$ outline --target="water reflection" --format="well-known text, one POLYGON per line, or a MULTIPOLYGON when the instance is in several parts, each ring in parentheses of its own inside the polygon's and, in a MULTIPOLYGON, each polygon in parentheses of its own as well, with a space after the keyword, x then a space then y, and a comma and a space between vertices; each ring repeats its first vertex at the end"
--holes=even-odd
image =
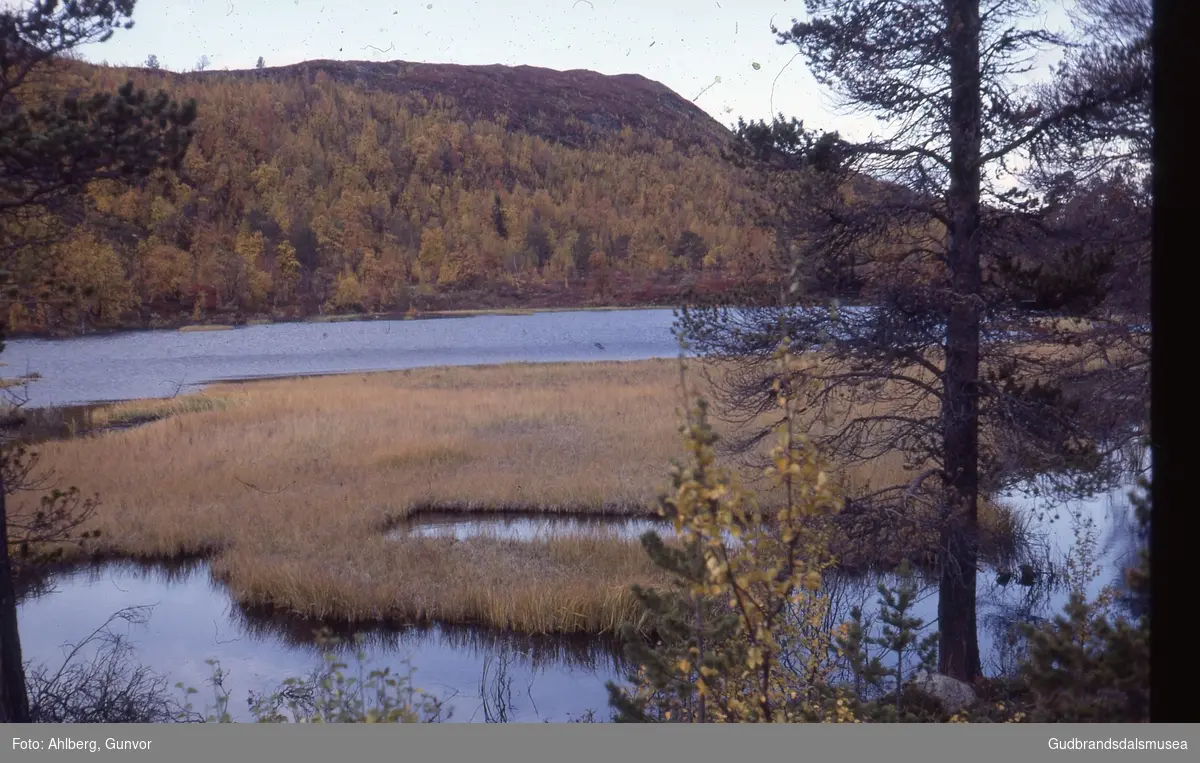
MULTIPOLYGON (((246 700, 251 692, 270 692, 287 678, 304 678, 321 666, 320 650, 314 638, 314 623, 236 605, 204 564, 182 564, 165 569, 122 563, 57 572, 51 581, 43 581, 40 596, 27 596, 20 605, 20 625, 25 660, 57 667, 71 649, 120 608, 142 606, 152 609, 148 622, 138 625, 118 624, 140 662, 171 679, 202 690, 196 705, 213 704, 205 688, 213 674, 207 659, 219 660, 231 698, 230 710, 236 720, 250 719, 246 700)), ((365 653, 368 669, 387 668, 402 675, 414 668, 414 685, 446 700, 455 721, 483 721, 496 716, 497 681, 509 684, 511 704, 498 713, 513 721, 567 720, 593 711, 606 718, 607 696, 605 681, 622 677, 614 647, 610 644, 438 626, 419 628, 365 630, 358 646, 365 653)), ((348 644, 338 650, 347 657, 348 644)))
POLYGON ((250 639, 262 642, 278 642, 298 650, 309 650, 315 657, 329 652, 351 658, 357 649, 371 653, 406 652, 435 638, 447 649, 460 653, 470 660, 481 660, 488 655, 505 654, 517 655, 533 671, 540 672, 561 667, 590 671, 615 672, 622 668, 619 646, 612 640, 578 636, 557 636, 526 634, 502 630, 450 625, 374 626, 366 627, 343 623, 320 623, 267 607, 237 606, 231 614, 231 623, 250 639), (324 642, 325 637, 333 637, 333 642, 324 642))
POLYGON ((72 589, 82 585, 91 588, 102 588, 101 583, 110 582, 116 587, 118 580, 133 578, 141 582, 165 589, 177 584, 193 585, 199 577, 209 578, 207 562, 201 558, 182 558, 177 559, 150 561, 124 559, 83 564, 68 564, 54 563, 19 568, 14 576, 18 603, 30 602, 59 593, 66 587, 72 589))
POLYGON ((514 513, 467 515, 463 513, 420 513, 408 521, 396 524, 390 532, 390 537, 451 537, 462 541, 476 536, 507 540, 527 541, 556 537, 610 537, 619 539, 638 540, 645 532, 654 531, 664 535, 675 532, 670 524, 660 519, 635 517, 537 514, 518 514, 514 513))
MULTIPOLYGON (((203 562, 148 565, 126 562, 76 569, 58 569, 33 579, 23 576, 20 625, 26 660, 49 665, 59 664, 68 645, 80 641, 119 608, 152 606, 151 619, 126 634, 142 663, 186 685, 201 688, 212 675, 206 660, 214 657, 228 673, 226 684, 236 702, 230 707, 236 718, 246 719, 249 711, 239 702, 252 692, 272 691, 286 678, 309 676, 321 663, 315 623, 273 609, 239 607, 203 562)), ((355 646, 365 652, 368 664, 403 674, 415 668, 415 685, 447 700, 455 720, 561 721, 595 712, 600 719, 608 718, 606 681, 624 679, 619 647, 610 641, 525 635, 500 631, 445 626, 364 628, 332 625, 333 634, 348 639, 336 650, 345 658, 355 646)), ((1028 580, 989 568, 979 572, 979 641, 985 672, 995 675, 1013 669, 1020 644, 1010 638, 1016 624, 1038 620, 1060 610, 1067 598, 1061 553, 1072 551, 1075 527, 1094 524, 1100 534, 1095 567, 1101 574, 1085 588, 1092 597, 1131 561, 1138 539, 1125 489, 1065 507, 1060 520, 1037 526, 1043 542, 1027 559, 1041 573, 1028 580)), ((824 619, 828 628, 846 621, 854 607, 861 608, 868 629, 878 626, 878 584, 898 584, 897 576, 889 574, 865 576, 834 571, 824 581, 831 605, 824 619)), ((937 579, 918 574, 916 602, 911 613, 932 629, 937 627, 937 579)), ((576 518, 574 527, 591 527, 593 522, 576 518)), ((510 524, 520 536, 524 518, 510 524)), ((622 532, 636 535, 631 522, 622 532)))

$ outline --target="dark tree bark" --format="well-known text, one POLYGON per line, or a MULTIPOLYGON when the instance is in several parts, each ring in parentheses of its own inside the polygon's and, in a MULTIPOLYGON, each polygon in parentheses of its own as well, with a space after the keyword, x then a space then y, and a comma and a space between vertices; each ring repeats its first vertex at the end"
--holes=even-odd
MULTIPOLYGON (((0 10, 0 284, 7 280, 10 256, 44 242, 41 235, 32 240, 23 225, 44 211, 59 211, 96 179, 132 180, 179 168, 192 136, 196 103, 175 104, 164 92, 151 96, 128 83, 115 94, 100 93, 84 99, 66 95, 56 102, 32 103, 22 97, 22 87, 41 77, 53 77, 55 68, 70 64, 64 58, 80 45, 106 41, 118 29, 130 29, 134 0, 82 0, 70 3, 42 0, 0 10)), ((8 514, 5 494, 15 488, 12 469, 22 458, 0 439, 0 483, 0 722, 28 722, 29 710, 21 655, 11 553, 13 520, 8 514)), ((68 537, 61 534, 76 526, 71 518, 60 526, 43 520, 68 506, 74 506, 75 493, 48 495, 48 514, 31 522, 36 537, 21 537, 18 542, 55 541, 68 537)), ((3 322, 0 318, 0 352, 3 347, 3 322)))
POLYGON ((18 626, 16 593, 10 556, 8 551, 9 541, 7 529, 6 488, 4 477, 0 473, 0 723, 25 723, 30 721, 29 708, 18 626))
POLYGON ((948 49, 950 92, 949 117, 949 180, 947 204, 950 221, 946 258, 953 294, 947 322, 943 401, 945 464, 949 500, 942 538, 947 563, 942 563, 938 616, 940 633, 939 672, 968 682, 981 673, 976 624, 976 587, 978 504, 980 320, 980 170, 981 124, 979 55, 980 51, 979 0, 947 0, 948 24, 946 43, 948 49))
POLYGON ((18 626, 16 581, 19 573, 29 571, 23 563, 52 561, 60 556, 67 543, 81 545, 97 534, 82 529, 94 514, 98 504, 96 497, 84 498, 75 487, 64 491, 48 487, 53 475, 38 467, 38 454, 12 436, 8 430, 20 427, 22 418, 16 400, 4 401, 11 408, 0 420, 0 701, 0 722, 29 722, 30 718, 18 626), (12 513, 6 497, 19 491, 44 493, 37 506, 25 512, 12 513))
MULTIPOLYGON (((909 484, 870 486, 848 496, 848 518, 871 515, 850 531, 875 533, 857 542, 878 543, 908 529, 938 536, 940 670, 968 682, 981 672, 976 632, 976 571, 980 564, 979 499, 1034 479, 1063 497, 1098 489, 1115 479, 1108 468, 1145 413, 1145 360, 1127 359, 1148 348, 1144 299, 1118 300, 1137 291, 1117 274, 1137 247, 1117 234, 1121 224, 1095 222, 1121 218, 1130 229, 1144 225, 1149 205, 1124 193, 1122 180, 1081 189, 1061 181, 1015 185, 995 182, 1001 175, 1019 181, 1015 159, 1048 168, 1061 140, 1112 115, 1118 88, 1065 88, 1055 97, 1014 83, 1032 49, 1061 44, 1057 36, 1023 23, 1040 5, 1030 0, 808 0, 808 20, 776 35, 801 50, 819 83, 833 89, 851 108, 881 117, 887 134, 857 143, 809 131, 793 120, 738 125, 742 142, 730 156, 761 182, 764 221, 773 226, 795 255, 791 302, 748 307, 733 300, 683 310, 678 326, 699 354, 728 362, 712 378, 728 419, 745 425, 770 410, 772 373, 768 360, 781 332, 821 360, 802 372, 810 390, 806 415, 819 428, 818 443, 834 461, 848 468, 899 450, 916 476, 909 484), (829 296, 850 298, 870 307, 823 310, 812 306, 829 296), (1088 329, 1064 325, 1068 316, 1089 318, 1088 329)), ((747 452, 767 429, 755 426, 739 444, 747 452)))

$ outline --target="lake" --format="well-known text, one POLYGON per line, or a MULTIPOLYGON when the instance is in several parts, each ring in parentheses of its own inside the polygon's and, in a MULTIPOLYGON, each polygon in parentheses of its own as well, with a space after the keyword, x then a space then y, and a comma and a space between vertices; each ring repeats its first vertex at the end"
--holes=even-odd
POLYGON ((620 361, 678 356, 680 348, 671 331, 674 315, 670 309, 548 312, 514 316, 494 315, 416 320, 268 324, 217 331, 140 331, 62 339, 22 339, 9 341, 0 357, 2 378, 37 373, 41 378, 15 390, 30 408, 167 396, 192 390, 207 382, 286 376, 396 370, 428 366, 492 364, 512 362, 620 361))
MULTIPOLYGON (((388 370, 440 365, 649 359, 678 355, 671 310, 540 313, 526 316, 484 316, 434 320, 275 324, 212 332, 147 331, 59 340, 16 340, 6 344, 2 377, 37 372, 42 378, 28 385, 28 405, 49 406, 172 395, 208 382, 262 377, 388 370)), ((316 625, 248 612, 234 603, 202 563, 182 570, 119 564, 62 573, 53 579, 55 592, 25 599, 19 610, 25 660, 52 666, 61 663, 64 644, 81 641, 121 607, 154 605, 148 622, 123 625, 141 663, 176 680, 203 690, 212 670, 204 661, 215 657, 227 672, 235 717, 246 718, 246 692, 272 689, 288 677, 301 676, 320 664, 319 650, 307 636, 316 625)), ((613 644, 520 636, 472 629, 436 627, 366 632, 363 646, 372 665, 400 667, 407 658, 416 669, 415 684, 437 695, 452 698, 455 721, 481 721, 497 715, 496 695, 506 695, 506 718, 519 721, 568 720, 594 710, 601 720, 608 716, 605 682, 622 676, 613 644)), ((990 624, 1062 607, 1066 593, 1043 586, 998 585, 994 570, 980 572, 980 642, 988 671, 999 670, 1006 659, 990 624)), ((460 538, 482 533, 521 540, 553 533, 596 532, 596 521, 565 518, 453 518, 442 516, 417 522, 403 531, 460 538)), ((1073 505, 1076 515, 1095 522, 1102 541, 1102 576, 1090 588, 1111 582, 1134 548, 1124 489, 1073 505)), ((838 612, 875 600, 875 579, 831 579, 838 593, 838 612)), ((1047 556, 1059 559, 1074 544, 1067 511, 1060 521, 1038 526, 1047 556)), ((936 617, 936 586, 925 583, 915 613, 929 622, 936 617)), ((641 520, 608 526, 608 531, 632 539, 655 523, 641 520)), ((1027 509, 1038 509, 1029 493, 1010 497, 1027 509)))
MULTIPOLYGON (((20 606, 20 628, 26 661, 52 666, 60 664, 70 644, 79 643, 121 607, 153 607, 147 622, 117 625, 141 664, 201 691, 197 706, 211 702, 206 686, 212 670, 205 660, 217 659, 226 673, 234 719, 247 720, 247 692, 271 690, 290 677, 302 677, 321 664, 321 652, 311 637, 318 623, 249 611, 234 602, 223 585, 212 578, 205 563, 170 567, 114 563, 64 572, 48 579, 52 589, 26 598, 20 606)), ((566 721, 594 711, 598 720, 608 719, 606 682, 623 678, 619 649, 607 641, 536 637, 467 628, 425 627, 360 631, 368 667, 415 668, 414 685, 447 700, 455 721, 483 721, 498 717, 496 696, 504 697, 506 719, 519 722, 566 721)), ((1091 522, 1098 531, 1100 576, 1087 587, 1091 595, 1113 581, 1121 568, 1132 563, 1135 545, 1123 489, 1069 505, 1056 520, 1034 525, 1049 557, 1059 564, 1074 545, 1074 524, 1091 522)), ((1014 619, 1048 615, 1066 602, 1066 591, 1048 586, 999 585, 994 570, 983 570, 979 576, 980 646, 986 672, 996 674, 1013 657, 1004 650, 1001 628, 1014 619)), ((550 532, 594 532, 602 520, 565 518, 539 520, 476 517, 458 524, 434 515, 422 526, 418 518, 409 531, 467 537, 477 533, 527 539, 550 532)), ((877 583, 895 581, 893 576, 857 577, 830 575, 827 582, 839 620, 854 606, 861 606, 870 618, 875 606, 877 583)), ((914 614, 929 623, 936 619, 936 584, 921 581, 914 614)), ((655 526, 651 521, 613 520, 613 532, 629 535, 655 526)), ((1032 499, 1021 497, 1022 509, 1038 510, 1032 499)))
MULTIPOLYGON (((273 690, 289 677, 303 677, 322 664, 322 651, 312 637, 316 624, 247 611, 231 600, 222 584, 212 579, 205 564, 169 568, 127 563, 117 563, 65 573, 52 580, 53 591, 25 600, 20 607, 20 630, 25 661, 58 667, 73 644, 78 644, 121 608, 150 607, 146 622, 117 622, 109 630, 127 639, 138 663, 201 692, 193 701, 199 711, 213 705, 209 659, 217 659, 226 675, 224 684, 231 697, 229 709, 235 720, 248 720, 247 692, 273 690)), ((592 710, 607 717, 605 679, 620 679, 615 649, 576 639, 537 638, 477 629, 429 627, 416 629, 364 631, 361 645, 371 669, 387 667, 404 675, 407 661, 415 670, 412 683, 421 689, 447 701, 454 722, 484 721, 498 710, 491 703, 498 691, 508 698, 504 710, 509 720, 525 722, 566 721, 592 710)), ((353 650, 341 649, 351 666, 349 673, 356 670, 353 650)), ((84 659, 90 659, 95 649, 84 649, 84 659)))
POLYGON ((423 512, 409 521, 397 522, 388 535, 395 537, 451 537, 460 540, 481 536, 505 540, 529 541, 542 538, 573 536, 610 537, 637 541, 645 532, 652 530, 662 534, 673 531, 673 527, 665 521, 652 518, 610 516, 526 514, 506 513, 499 515, 434 512, 423 512))

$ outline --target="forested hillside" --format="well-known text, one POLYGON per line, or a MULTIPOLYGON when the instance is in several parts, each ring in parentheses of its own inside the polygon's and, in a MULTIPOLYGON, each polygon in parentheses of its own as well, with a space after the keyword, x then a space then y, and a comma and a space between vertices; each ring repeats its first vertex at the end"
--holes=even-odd
POLYGON ((198 102, 196 133, 179 179, 152 179, 135 187, 107 182, 93 183, 83 203, 56 213, 70 234, 49 246, 30 245, 18 256, 4 307, 13 331, 70 331, 114 325, 167 325, 179 321, 419 309, 670 302, 685 293, 712 291, 756 279, 767 289, 777 284, 773 236, 751 220, 749 190, 738 170, 720 156, 732 133, 685 99, 642 77, 504 67, 318 62, 256 71, 175 73, 146 69, 121 69, 64 61, 57 72, 28 90, 33 98, 50 90, 111 91, 124 83, 198 102))

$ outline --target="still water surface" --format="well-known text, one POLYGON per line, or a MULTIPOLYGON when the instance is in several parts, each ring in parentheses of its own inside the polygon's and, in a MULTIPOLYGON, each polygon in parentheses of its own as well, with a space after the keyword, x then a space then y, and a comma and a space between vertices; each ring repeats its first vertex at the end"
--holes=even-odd
MULTIPOLYGON (((55 667, 62 662, 66 645, 79 642, 121 607, 154 606, 148 623, 118 626, 134 646, 137 661, 176 681, 204 690, 212 672, 207 659, 216 658, 228 675, 225 686, 231 691, 230 709, 237 719, 247 720, 247 692, 273 689, 288 677, 304 676, 321 663, 321 653, 310 636, 319 624, 257 614, 237 605, 203 563, 172 570, 147 565, 111 564, 63 574, 52 581, 54 591, 27 598, 20 607, 20 627, 26 660, 55 667)), ((608 719, 606 681, 623 679, 619 650, 611 643, 595 640, 535 638, 478 629, 431 627, 361 633, 369 667, 415 668, 415 685, 447 700, 455 721, 483 721, 497 716, 496 693, 504 694, 508 721, 566 721, 594 711, 599 721, 608 719)), ((1093 594, 1132 561, 1133 543, 1123 490, 1071 505, 1058 521, 1041 525, 1041 539, 1058 562, 1073 546, 1073 519, 1093 522, 1099 533, 1101 576, 1088 587, 1093 594)), ((996 673, 1012 657, 1004 652, 998 628, 1015 617, 1045 615, 1065 603, 1065 590, 997 584, 994 570, 980 572, 980 645, 986 672, 996 673)), ((474 518, 456 523, 445 517, 431 517, 425 525, 417 523, 407 531, 465 537, 481 533, 528 541, 549 533, 596 532, 601 521, 572 518, 474 518)), ((853 605, 873 613, 877 583, 892 578, 833 576, 827 580, 837 619, 845 618, 853 605)), ((931 624, 936 621, 936 584, 921 584, 915 614, 931 624)), ((604 531, 632 539, 646 529, 656 529, 654 520, 616 520, 604 531)))
MULTIPOLYGON (((20 608, 20 628, 25 660, 57 668, 68 651, 123 607, 150 607, 146 623, 116 623, 111 629, 132 644, 137 663, 201 691, 192 701, 198 711, 213 706, 210 658, 219 660, 230 696, 229 709, 235 720, 248 720, 247 694, 273 690, 289 677, 304 677, 321 665, 323 652, 312 637, 317 624, 252 612, 236 604, 204 564, 169 570, 152 566, 116 563, 72 572, 55 579, 52 591, 24 601, 20 608)), ((565 721, 591 710, 607 715, 606 679, 620 679, 616 650, 610 645, 577 640, 527 637, 479 629, 430 627, 401 630, 361 631, 361 648, 367 655, 367 670, 388 667, 402 675, 412 666, 414 686, 447 701, 454 722, 482 722, 499 712, 494 699, 498 689, 505 695, 508 720, 524 722, 565 721)), ((345 648, 340 656, 351 665, 348 675, 357 673, 353 650, 345 648)))
MULTIPOLYGON (((486 316, 439 320, 277 324, 214 332, 152 331, 59 340, 20 340, 7 343, 0 377, 37 372, 42 378, 23 391, 29 405, 42 406, 169 395, 212 381, 261 377, 400 369, 435 365, 640 359, 678 355, 670 310, 541 313, 530 316, 486 316)), ((246 693, 274 689, 287 677, 302 676, 320 664, 320 651, 310 637, 315 623, 280 620, 239 607, 203 563, 184 570, 117 564, 60 574, 53 582, 54 592, 26 598, 19 611, 25 659, 53 667, 63 662, 64 646, 84 639, 119 608, 153 605, 148 622, 124 625, 138 661, 175 681, 202 689, 211 675, 210 657, 221 661, 235 717, 246 719, 246 693)), ((607 719, 606 681, 623 675, 613 644, 528 637, 471 629, 437 627, 363 633, 370 666, 403 669, 406 661, 416 668, 415 684, 448 700, 457 721, 481 721, 497 715, 496 689, 500 689, 509 721, 565 721, 592 711, 607 719)), ((562 518, 432 516, 397 531, 464 538, 481 534, 528 541, 542 536, 602 532, 633 540, 649 529, 662 529, 656 521, 562 518)), ((1039 526, 1047 555, 1059 560, 1074 544, 1070 515, 1092 521, 1100 535, 1102 576, 1090 586, 1093 593, 1132 560, 1133 541, 1125 489, 1073 505, 1057 522, 1039 526)), ((1065 592, 1041 586, 997 585, 994 570, 980 572, 980 645, 988 671, 999 670, 1005 659, 993 626, 1014 617, 1045 614, 1065 602, 1065 592)), ((855 604, 871 611, 878 579, 829 579, 840 618, 855 604)), ((923 585, 915 614, 931 624, 936 620, 936 585, 923 585)), ((1011 498, 1029 511, 1039 508, 1029 495, 1016 494, 1011 498)))
POLYGON ((439 365, 630 360, 677 356, 680 348, 672 333, 673 311, 667 310, 577 311, 514 316, 493 315, 443 319, 317 323, 283 323, 204 332, 144 331, 54 340, 23 339, 6 342, 0 376, 14 377, 36 372, 42 377, 20 390, 32 407, 169 396, 207 382, 262 377, 378 371, 439 365))
POLYGON ((395 537, 411 536, 422 537, 450 537, 460 540, 481 536, 503 540, 529 541, 543 538, 573 536, 607 537, 637 541, 644 533, 652 530, 662 534, 674 531, 672 526, 665 521, 652 518, 569 515, 506 514, 500 515, 476 514, 431 513, 423 513, 410 521, 397 524, 388 535, 395 537))

